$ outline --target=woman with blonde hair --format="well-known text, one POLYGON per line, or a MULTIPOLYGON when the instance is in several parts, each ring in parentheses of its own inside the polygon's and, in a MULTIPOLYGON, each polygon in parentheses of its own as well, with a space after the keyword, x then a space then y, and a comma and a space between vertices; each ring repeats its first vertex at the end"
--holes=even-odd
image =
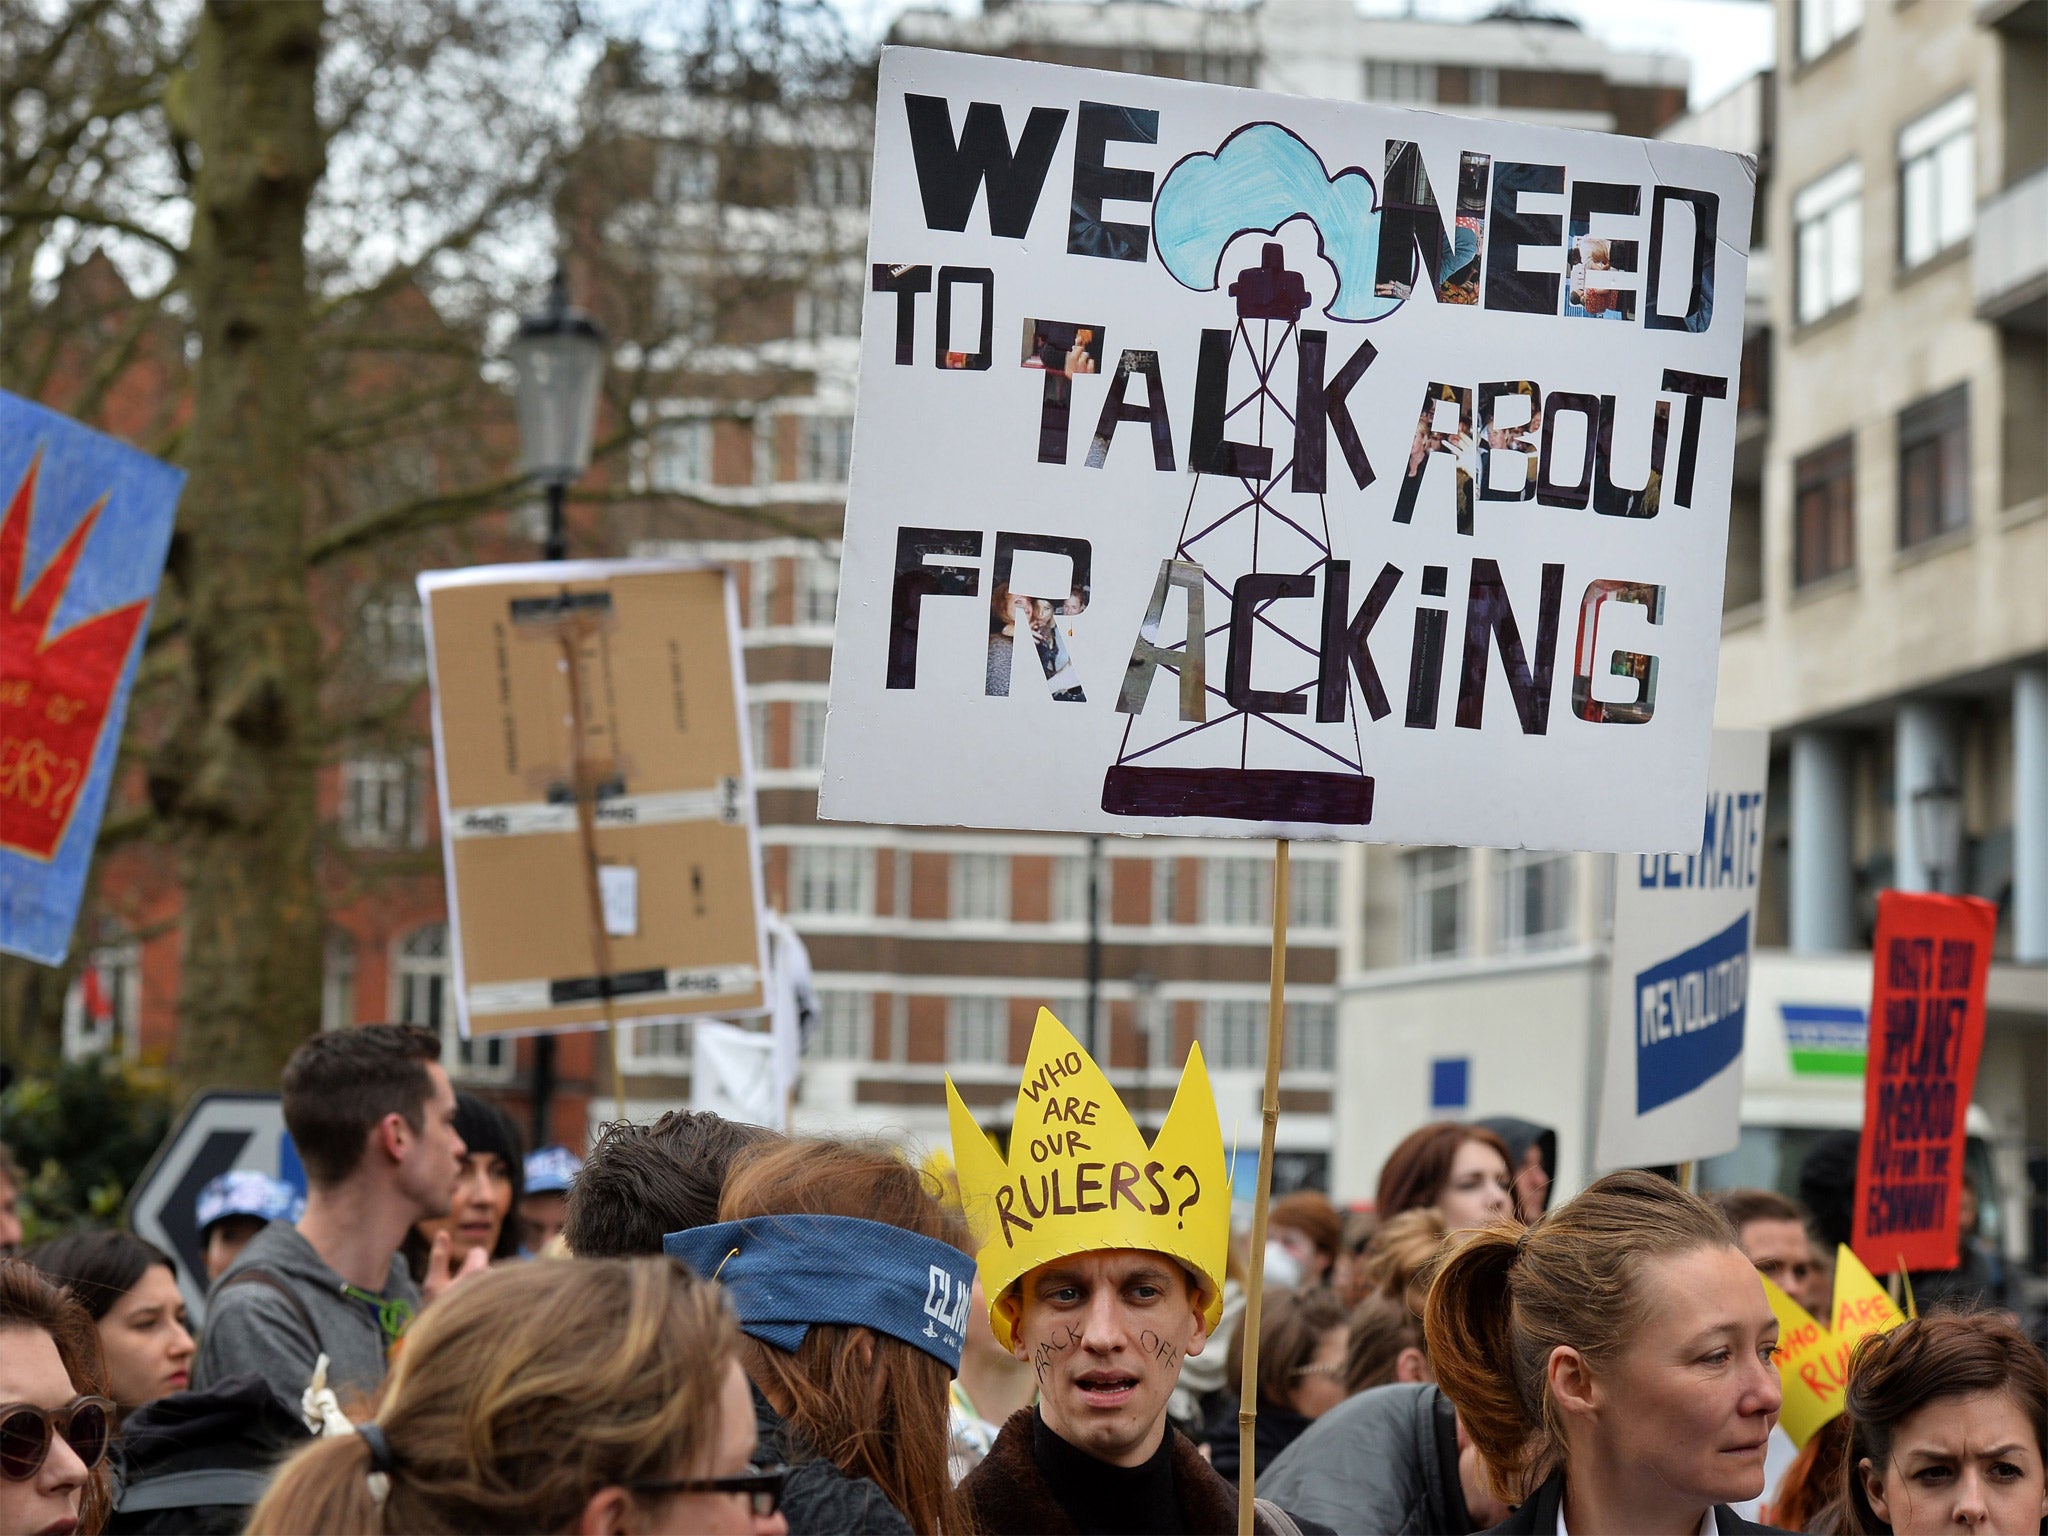
POLYGON ((379 1411, 354 1434, 329 1435, 288 1461, 250 1519, 249 1536, 291 1536, 311 1530, 341 1536, 512 1530, 599 1536, 638 1532, 698 1532, 723 1536, 785 1536, 777 1507, 782 1469, 753 1470, 754 1423, 737 1352, 738 1330, 717 1289, 666 1258, 636 1258, 503 1267, 467 1280, 421 1315, 387 1383, 379 1411))
POLYGON ((1718 1211, 1659 1176, 1624 1171, 1600 1179, 1533 1228, 1509 1219, 1456 1237, 1431 1284, 1424 1321, 1430 1362, 1502 1498, 1520 1505, 1496 1531, 1564 1536, 1720 1536, 1767 1529, 1742 1521, 1726 1506, 1761 1494, 1766 1443, 1783 1397, 1774 1358, 1778 1329, 1755 1270, 1718 1211))

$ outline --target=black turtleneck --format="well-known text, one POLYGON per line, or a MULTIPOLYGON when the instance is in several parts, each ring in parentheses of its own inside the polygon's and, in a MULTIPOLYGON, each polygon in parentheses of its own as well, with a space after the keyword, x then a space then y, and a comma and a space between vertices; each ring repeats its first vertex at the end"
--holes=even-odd
POLYGON ((1185 1530, 1172 1468, 1172 1426, 1168 1424, 1157 1451, 1143 1464, 1127 1468, 1109 1464, 1073 1446, 1048 1427, 1040 1411, 1033 1409, 1033 1457, 1039 1472, 1082 1536, 1177 1536, 1185 1530))

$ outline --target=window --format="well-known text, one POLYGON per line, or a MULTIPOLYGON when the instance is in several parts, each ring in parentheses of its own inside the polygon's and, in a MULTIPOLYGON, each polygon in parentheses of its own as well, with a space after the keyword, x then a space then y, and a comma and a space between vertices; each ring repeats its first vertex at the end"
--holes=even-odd
POLYGON ((1457 956, 1467 943, 1470 858, 1467 850, 1455 848, 1424 848, 1405 854, 1402 859, 1405 918, 1404 952, 1410 962, 1457 956))
POLYGON ((822 765, 827 705, 824 699, 796 700, 790 707, 792 711, 792 768, 817 771, 822 765))
POLYGON ((1802 325, 1817 320, 1858 297, 1861 277, 1861 165, 1852 161, 1801 189, 1792 200, 1796 233, 1796 314, 1802 325))
POLYGON ((1208 925, 1230 927, 1263 927, 1271 921, 1271 865, 1261 858, 1211 858, 1204 863, 1204 920, 1208 925))
POLYGON ((815 553, 799 561, 797 568, 799 583, 797 622, 801 625, 832 626, 836 617, 836 603, 840 572, 839 556, 823 553, 815 553))
POLYGON ((791 894, 794 912, 816 915, 864 915, 872 912, 874 895, 874 857, 872 848, 822 845, 798 845, 792 848, 791 894))
POLYGON ((1161 924, 1178 923, 1179 897, 1182 884, 1181 860, 1168 856, 1156 861, 1154 867, 1154 898, 1153 909, 1156 921, 1161 924))
POLYGON ((821 990, 817 993, 818 1007, 817 1021, 811 1043, 812 1054, 820 1059, 850 1061, 866 1060, 872 1032, 873 998, 872 993, 838 990, 821 990))
POLYGON ((1969 467, 1969 391, 1966 383, 1907 408, 1899 416, 1899 544, 1902 549, 1967 524, 1970 516, 1969 467))
POLYGON ((688 203, 709 201, 715 197, 718 177, 717 152, 706 146, 690 144, 670 143, 661 145, 657 159, 655 179, 655 197, 662 203, 688 203))
POLYGON ((768 752, 768 703, 756 700, 748 702, 747 711, 750 749, 753 767, 757 772, 769 767, 768 752))
POLYGON ((1798 52, 1802 61, 1815 59, 1860 27, 1863 17, 1863 0, 1797 0, 1798 22, 1798 52))
POLYGON ((840 484, 845 482, 849 471, 853 429, 852 417, 833 415, 814 415, 801 418, 798 443, 797 481, 808 484, 840 484))
POLYGON ((1804 585, 1851 568, 1854 560, 1854 471, 1853 438, 1845 437, 1808 453, 1795 462, 1795 585, 1804 585))
POLYGON ((1050 920, 1055 923, 1078 924, 1087 921, 1088 883, 1088 858, 1084 855, 1059 855, 1052 859, 1050 899, 1050 920))
POLYGON ((394 967, 398 1021, 437 1030, 442 1040, 442 1061, 451 1076, 460 1080, 510 1081, 514 1063, 512 1043, 500 1036, 461 1040, 459 1022, 447 994, 451 984, 446 925, 436 923, 415 930, 400 941, 394 967))
POLYGON ((93 951, 65 995, 61 1024, 61 1050, 66 1061, 78 1061, 108 1053, 123 1053, 132 1058, 140 1051, 140 1010, 142 978, 139 947, 133 940, 104 945, 93 951))
POLYGON ((420 774, 412 757, 393 754, 369 754, 349 757, 342 766, 341 838, 347 846, 366 849, 393 849, 422 846, 424 839, 424 815, 419 793, 420 774))
POLYGON ((839 279, 823 278, 798 292, 795 307, 795 331, 800 340, 817 341, 835 338, 857 338, 860 334, 865 293, 856 282, 839 279))
POLYGON ((751 628, 766 628, 772 623, 772 607, 776 584, 776 559, 772 557, 759 557, 748 562, 748 577, 746 599, 746 627, 751 628))
POLYGON ((868 201, 868 161, 866 155, 858 151, 814 150, 806 164, 799 188, 800 201, 812 207, 864 207, 868 201))
POLYGON ((360 613, 365 655, 378 675, 390 681, 413 682, 425 677, 426 661, 422 609, 416 594, 398 593, 365 602, 360 613))
POLYGON ((1005 921, 1009 916, 1010 878, 1009 858, 1003 854, 958 854, 953 859, 952 914, 955 919, 1005 921))
POLYGON ((1436 99, 1435 66, 1427 63, 1378 60, 1368 60, 1365 65, 1364 97, 1368 102, 1433 103, 1436 99))
POLYGON ((1000 1065, 1006 1062, 1008 1054, 1008 1011, 1006 998, 958 997, 951 1000, 949 1012, 949 1060, 956 1063, 989 1064, 1000 1065))
POLYGON ((669 1072, 688 1070, 693 1062, 693 1039, 690 1020, 665 1020, 631 1025, 623 1031, 625 1065, 638 1070, 669 1072))
POLYGON ((1500 924, 1501 948, 1510 951, 1537 949, 1567 943, 1572 934, 1574 856, 1568 853, 1505 850, 1498 854, 1501 920, 1500 924))
POLYGON ((649 488, 658 491, 683 491, 711 484, 713 423, 706 418, 664 423, 653 435, 648 466, 649 488))
POLYGON ((345 932, 336 930, 329 933, 324 947, 321 1022, 323 1031, 351 1027, 355 1021, 356 958, 353 939, 345 932))
POLYGON ((1335 1067, 1335 1004, 1326 1002, 1304 1002, 1285 1004, 1286 1035, 1283 1045, 1283 1068, 1292 1071, 1333 1071, 1335 1067))
POLYGON ((1975 195, 1973 153, 1974 97, 1968 93, 1955 97, 1907 125, 1898 136, 1900 195, 1899 261, 1902 267, 1912 268, 1968 238, 1973 224, 1975 195))
POLYGON ((1210 1000, 1204 1007, 1202 1023, 1202 1041, 1205 1060, 1210 1069, 1251 1068, 1263 1065, 1265 1003, 1260 1000, 1210 1000))
POLYGON ((1338 864, 1332 860, 1297 858, 1290 862, 1290 924, 1306 928, 1328 928, 1336 925, 1338 864))

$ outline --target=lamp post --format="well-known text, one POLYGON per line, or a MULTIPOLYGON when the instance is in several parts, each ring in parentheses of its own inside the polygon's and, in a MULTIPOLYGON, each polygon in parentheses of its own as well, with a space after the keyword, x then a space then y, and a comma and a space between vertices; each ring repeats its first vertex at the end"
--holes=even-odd
MULTIPOLYGON (((566 559, 565 501, 567 488, 586 472, 591 458, 595 420, 607 349, 604 333, 591 316, 569 304, 565 269, 558 263, 545 309, 523 317, 507 353, 517 375, 515 397, 523 474, 544 486, 549 511, 542 558, 552 561, 566 559)), ((533 1063, 532 1135, 536 1148, 552 1141, 549 1122, 555 1083, 555 1038, 544 1033, 535 1039, 533 1063)))
POLYGON ((1930 889, 1938 893, 1944 889, 1944 875, 1960 876, 1962 833, 1962 794, 1942 764, 1931 782, 1914 791, 1912 798, 1916 838, 1930 889))
POLYGON ((558 265, 545 309, 524 317, 508 352, 517 374, 516 399, 523 473, 547 490, 549 519, 542 556, 553 561, 566 558, 564 504, 567 488, 586 472, 591 458, 596 412, 606 357, 605 334, 590 315, 569 305, 565 270, 558 265))

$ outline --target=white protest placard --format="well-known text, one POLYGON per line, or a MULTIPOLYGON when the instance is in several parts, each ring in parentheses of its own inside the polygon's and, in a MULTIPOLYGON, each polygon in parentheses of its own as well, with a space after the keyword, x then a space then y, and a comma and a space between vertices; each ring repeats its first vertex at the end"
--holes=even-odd
POLYGON ((1768 777, 1767 732, 1716 730, 1703 818, 1689 852, 1641 855, 1617 860, 1609 1018, 1596 1161, 1601 1169, 1674 1163, 1731 1152, 1739 1142, 1742 1060, 1768 777))
POLYGON ((1685 847, 1697 834, 1714 695, 1754 163, 1705 148, 989 58, 890 48, 881 68, 862 360, 820 814, 837 819, 1078 831, 1300 837, 1629 851, 1685 847))

